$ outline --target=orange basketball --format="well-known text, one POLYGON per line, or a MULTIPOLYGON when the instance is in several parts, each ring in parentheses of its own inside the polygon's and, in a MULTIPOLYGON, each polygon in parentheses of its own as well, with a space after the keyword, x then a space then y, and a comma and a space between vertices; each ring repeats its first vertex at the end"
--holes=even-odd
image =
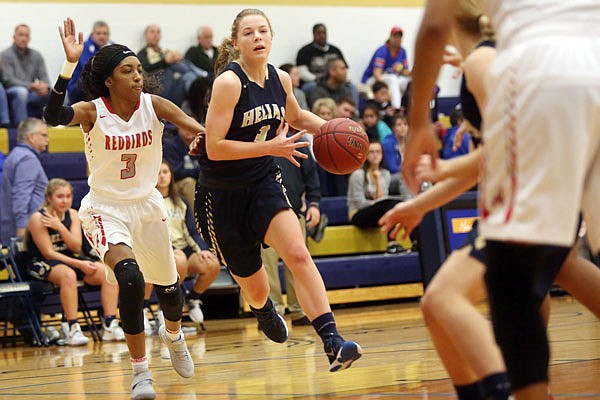
POLYGON ((368 153, 369 141, 368 137, 361 125, 354 121, 347 118, 335 118, 325 123, 315 135, 314 138, 313 149, 315 157, 320 166, 327 171, 332 173, 341 175, 350 173, 358 169, 365 161, 368 153))

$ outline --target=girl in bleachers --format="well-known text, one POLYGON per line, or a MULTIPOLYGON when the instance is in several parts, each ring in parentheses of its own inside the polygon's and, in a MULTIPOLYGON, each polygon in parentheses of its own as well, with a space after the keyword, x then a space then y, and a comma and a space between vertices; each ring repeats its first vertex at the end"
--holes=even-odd
MULTIPOLYGON (((377 227, 379 218, 386 212, 392 208, 400 200, 388 198, 391 176, 390 172, 386 169, 383 156, 383 152, 381 143, 377 141, 372 141, 369 145, 367 159, 361 168, 353 172, 350 176, 347 195, 348 209, 349 217, 351 224, 361 228, 377 227)), ((397 253, 402 250, 398 243, 394 240, 390 239, 388 244, 387 253, 397 253)))
MULTIPOLYGON (((201 303, 200 296, 209 287, 219 274, 220 264, 216 256, 208 250, 206 245, 196 231, 194 226, 187 223, 188 205, 178 193, 175 188, 171 166, 167 161, 163 160, 159 171, 157 187, 165 201, 168 225, 175 256, 175 261, 179 277, 179 285, 183 282, 188 275, 198 275, 194 285, 190 292, 186 294, 186 301, 190 318, 193 322, 201 324, 205 321, 200 307, 201 303)), ((146 282, 145 302, 149 300, 153 286, 146 282)), ((145 333, 151 333, 148 329, 147 314, 145 311, 145 333)), ((145 303, 145 308, 149 306, 149 303, 145 303)))
POLYGON ((24 245, 29 257, 27 267, 29 274, 36 279, 45 280, 59 287, 61 303, 69 328, 67 339, 68 344, 74 346, 85 345, 90 341, 82 332, 78 320, 78 295, 77 280, 83 280, 87 285, 101 286, 101 301, 104 314, 103 329, 104 327, 103 340, 124 340, 124 334, 116 317, 119 286, 108 284, 105 273, 105 267, 102 263, 80 256, 83 241, 81 223, 76 210, 72 208, 73 190, 70 184, 64 179, 51 179, 47 185, 44 202, 41 208, 31 216, 28 222, 24 245))

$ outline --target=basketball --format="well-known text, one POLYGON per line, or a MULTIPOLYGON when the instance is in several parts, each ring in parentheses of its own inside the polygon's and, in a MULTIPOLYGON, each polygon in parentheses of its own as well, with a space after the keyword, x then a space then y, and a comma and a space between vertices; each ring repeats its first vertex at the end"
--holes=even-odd
POLYGON ((336 118, 324 123, 314 137, 313 150, 316 159, 320 166, 327 171, 336 174, 342 175, 350 173, 358 169, 365 161, 368 153, 369 141, 368 137, 361 125, 354 121, 347 118, 336 118))

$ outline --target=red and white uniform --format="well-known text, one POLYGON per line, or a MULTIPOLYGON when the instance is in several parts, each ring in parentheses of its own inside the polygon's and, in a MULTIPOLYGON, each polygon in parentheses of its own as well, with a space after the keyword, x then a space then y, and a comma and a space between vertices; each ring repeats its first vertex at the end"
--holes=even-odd
MULTIPOLYGON (((79 213, 86 236, 103 260, 110 244, 124 243, 133 249, 137 261, 146 281, 162 285, 171 285, 178 279, 167 224, 166 212, 162 196, 155 187, 162 158, 162 145, 163 123, 158 120, 149 94, 142 94, 134 112, 129 121, 124 121, 110 109, 108 102, 102 98, 92 100, 96 107, 97 117, 93 127, 89 132, 83 132, 85 143, 85 152, 90 171, 88 182, 91 190, 82 201, 79 213)), ((107 268, 110 281, 115 282, 113 271, 107 268)))
POLYGON ((600 249, 600 107, 600 0, 488 0, 486 6, 497 34, 498 53, 487 79, 488 101, 484 117, 484 133, 486 157, 480 203, 482 215, 481 230, 485 238, 503 241, 571 246, 575 237, 579 211, 583 211, 587 224, 590 243, 596 252, 600 249))

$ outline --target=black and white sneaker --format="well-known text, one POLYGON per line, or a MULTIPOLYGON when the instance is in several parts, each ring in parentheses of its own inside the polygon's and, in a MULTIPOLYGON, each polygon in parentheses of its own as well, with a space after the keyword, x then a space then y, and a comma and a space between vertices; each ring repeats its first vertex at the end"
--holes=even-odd
POLYGON ((353 362, 359 359, 362 355, 362 349, 358 343, 351 341, 345 341, 340 335, 332 335, 332 336, 324 340, 324 350, 329 360, 330 365, 329 372, 336 372, 349 368, 353 362))
POLYGON ((271 340, 277 343, 284 343, 288 337, 288 329, 285 320, 277 312, 272 300, 268 298, 267 302, 270 302, 270 309, 266 311, 260 311, 252 307, 250 308, 255 315, 258 321, 259 329, 271 340))

